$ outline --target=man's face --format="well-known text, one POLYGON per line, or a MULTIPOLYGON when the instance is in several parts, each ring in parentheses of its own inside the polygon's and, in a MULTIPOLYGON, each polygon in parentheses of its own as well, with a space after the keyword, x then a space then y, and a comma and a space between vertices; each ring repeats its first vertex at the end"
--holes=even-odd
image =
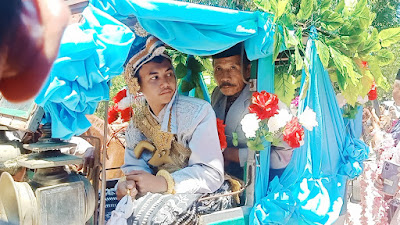
POLYGON ((159 107, 163 107, 170 102, 173 96, 176 89, 176 81, 174 72, 173 67, 168 59, 164 59, 161 63, 151 62, 144 64, 139 71, 140 81, 140 90, 144 95, 151 108, 154 106, 159 107))
POLYGON ((392 95, 395 102, 398 107, 400 104, 400 80, 395 80, 395 83, 394 83, 392 95))
MULTIPOLYGON (((3 34, 5 38, 1 44, 0 49, 0 90, 5 98, 11 101, 17 102, 27 100, 33 97, 40 89, 43 83, 46 79, 53 62, 57 55, 62 34, 64 29, 68 23, 70 13, 69 10, 62 0, 39 0, 27 1, 23 0, 21 11, 13 10, 12 12, 16 17, 12 25, 3 34)), ((0 7, 6 7, 7 1, 0 7)))
MULTIPOLYGON (((232 96, 240 92, 244 88, 245 84, 243 80, 241 64, 241 55, 235 55, 229 57, 214 59, 213 63, 214 71, 214 77, 222 93, 227 96, 232 96)), ((248 78, 250 74, 250 64, 245 70, 245 78, 248 78)))

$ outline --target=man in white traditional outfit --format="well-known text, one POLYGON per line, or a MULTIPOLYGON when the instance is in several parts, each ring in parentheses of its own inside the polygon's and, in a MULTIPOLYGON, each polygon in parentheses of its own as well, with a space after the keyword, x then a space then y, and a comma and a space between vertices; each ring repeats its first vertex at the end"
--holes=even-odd
MULTIPOLYGON (((227 147, 223 152, 225 164, 225 171, 229 174, 243 180, 243 168, 247 160, 248 154, 247 140, 240 123, 244 116, 249 113, 248 107, 251 103, 252 94, 249 83, 251 67, 250 61, 248 60, 242 43, 240 43, 227 50, 212 56, 213 60, 214 76, 218 86, 213 91, 211 100, 212 106, 216 114, 217 118, 223 120, 226 125, 225 132, 227 139, 227 147), (237 143, 234 143, 234 135, 237 135, 237 143)), ((270 178, 281 175, 291 159, 293 149, 288 146, 284 147, 271 146, 270 178)))
POLYGON ((126 134, 127 147, 125 153, 125 162, 122 169, 126 176, 117 184, 117 195, 119 199, 128 194, 136 198, 149 192, 154 193, 211 193, 220 188, 224 180, 223 160, 217 131, 215 114, 210 104, 203 100, 184 96, 177 94, 176 79, 171 60, 165 53, 163 43, 151 36, 147 41, 145 47, 137 54, 131 58, 126 67, 125 76, 129 92, 132 96, 134 113, 126 134))

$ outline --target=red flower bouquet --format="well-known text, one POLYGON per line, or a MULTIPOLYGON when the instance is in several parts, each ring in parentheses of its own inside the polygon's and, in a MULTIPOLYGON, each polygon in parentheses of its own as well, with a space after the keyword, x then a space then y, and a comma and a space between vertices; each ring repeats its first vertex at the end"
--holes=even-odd
POLYGON ((120 114, 123 122, 129 122, 133 114, 133 112, 130 101, 129 96, 127 96, 127 89, 123 89, 120 91, 114 96, 113 100, 115 104, 115 105, 109 108, 108 115, 108 123, 110 124, 117 120, 120 114))
POLYGON ((264 150, 263 141, 268 141, 277 146, 285 146, 289 145, 292 148, 297 148, 304 144, 304 128, 310 131, 318 125, 315 112, 307 106, 298 116, 293 115, 293 111, 297 111, 288 108, 284 103, 280 102, 277 96, 264 91, 260 92, 262 93, 254 92, 252 99, 252 103, 249 107, 250 113, 244 116, 241 122, 242 128, 247 139, 247 144, 250 149, 255 150, 264 150))
POLYGON ((264 120, 262 119, 267 119, 273 116, 278 113, 278 108, 279 110, 278 104, 279 100, 277 96, 277 95, 269 93, 265 91, 261 91, 260 93, 258 92, 254 92, 252 98, 252 103, 249 107, 250 114, 251 113, 255 113, 259 119, 264 120))
POLYGON ((225 132, 225 126, 226 126, 221 119, 217 118, 217 129, 220 143, 221 147, 221 149, 223 149, 227 148, 227 144, 225 132))
POLYGON ((303 144, 304 136, 304 130, 302 126, 298 121, 297 117, 295 117, 288 123, 287 123, 283 132, 283 139, 289 146, 293 148, 297 148, 301 146, 303 144))

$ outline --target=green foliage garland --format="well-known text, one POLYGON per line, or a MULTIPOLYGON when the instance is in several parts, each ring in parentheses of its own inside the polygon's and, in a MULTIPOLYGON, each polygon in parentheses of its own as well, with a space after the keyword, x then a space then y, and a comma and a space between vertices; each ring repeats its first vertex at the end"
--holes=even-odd
MULTIPOLYGON (((287 76, 303 68, 304 62, 301 56, 304 52, 303 37, 307 36, 311 26, 315 26, 319 32, 317 43, 317 51, 324 66, 329 73, 332 81, 338 92, 342 93, 349 105, 355 107, 359 98, 367 95, 373 83, 386 90, 390 87, 385 76, 382 74, 381 67, 392 63, 395 57, 388 47, 400 41, 400 27, 388 28, 380 31, 372 25, 376 15, 372 12, 367 0, 361 0, 352 2, 341 0, 337 1, 333 0, 253 0, 258 8, 275 15, 274 20, 280 32, 275 32, 274 55, 275 60, 282 46, 293 50, 294 54, 289 59, 290 65, 284 78, 275 77, 279 80, 285 79, 284 83, 290 84, 293 89, 293 76, 287 76)), ((279 85, 276 89, 279 97, 280 89, 279 85)))

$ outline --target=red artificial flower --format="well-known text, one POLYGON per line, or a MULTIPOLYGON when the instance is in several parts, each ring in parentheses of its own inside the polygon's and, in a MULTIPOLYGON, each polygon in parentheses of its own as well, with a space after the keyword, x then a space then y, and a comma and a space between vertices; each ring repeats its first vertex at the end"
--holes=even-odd
POLYGON ((259 119, 263 120, 271 117, 278 113, 277 110, 279 109, 278 104, 279 100, 277 96, 277 95, 269 93, 265 91, 261 91, 261 93, 257 92, 254 92, 252 98, 252 103, 249 107, 250 114, 251 113, 256 113, 259 119))
POLYGON ((131 107, 129 107, 123 110, 121 110, 121 118, 123 121, 124 122, 129 122, 133 114, 133 111, 131 107))
POLYGON ((217 119, 217 129, 220 143, 221 147, 221 149, 223 149, 227 148, 227 144, 225 132, 225 126, 227 125, 223 124, 223 120, 222 120, 218 118, 217 119))
POLYGON ((108 113, 108 123, 110 124, 116 120, 118 119, 118 113, 116 105, 115 105, 111 107, 110 106, 108 113))
POLYGON ((372 86, 368 94, 368 99, 372 101, 373 100, 377 99, 377 95, 378 96, 375 82, 373 82, 372 86))
POLYGON ((283 139, 289 146, 293 148, 297 148, 301 146, 304 138, 304 130, 303 128, 298 121, 297 117, 294 117, 291 121, 287 123, 283 132, 283 139))
POLYGON ((366 61, 362 61, 362 66, 365 68, 369 67, 368 66, 368 62, 366 61))
POLYGON ((122 99, 127 96, 127 90, 125 89, 123 89, 117 93, 114 97, 113 99, 114 103, 118 103, 122 99))

